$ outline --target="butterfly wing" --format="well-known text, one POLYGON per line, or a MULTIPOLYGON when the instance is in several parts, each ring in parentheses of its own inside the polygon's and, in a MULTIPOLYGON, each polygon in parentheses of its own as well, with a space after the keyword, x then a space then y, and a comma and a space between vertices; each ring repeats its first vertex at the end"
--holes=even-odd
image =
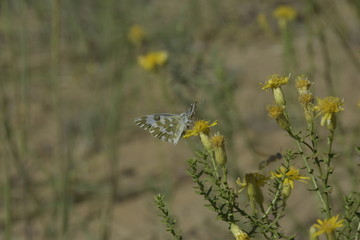
POLYGON ((182 115, 176 114, 167 114, 163 113, 161 114, 147 115, 142 117, 136 118, 134 121, 136 124, 145 130, 147 130, 155 137, 164 141, 169 142, 176 144, 181 137, 187 126, 183 119, 182 115))

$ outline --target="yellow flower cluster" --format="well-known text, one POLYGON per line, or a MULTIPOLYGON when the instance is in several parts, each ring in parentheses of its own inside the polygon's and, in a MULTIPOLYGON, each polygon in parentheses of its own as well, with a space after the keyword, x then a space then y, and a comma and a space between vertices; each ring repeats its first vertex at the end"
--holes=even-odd
POLYGON ((138 60, 139 64, 146 70, 151 71, 157 69, 157 67, 161 66, 165 64, 168 58, 168 55, 166 51, 159 51, 157 52, 151 52, 145 55, 139 57, 138 60))

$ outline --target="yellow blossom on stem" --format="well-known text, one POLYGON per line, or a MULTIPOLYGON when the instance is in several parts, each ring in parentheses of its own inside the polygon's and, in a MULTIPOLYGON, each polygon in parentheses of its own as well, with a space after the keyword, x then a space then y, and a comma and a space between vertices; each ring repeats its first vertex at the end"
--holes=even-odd
POLYGON ((308 106, 308 105, 313 103, 314 99, 313 95, 309 92, 303 92, 305 93, 300 93, 299 98, 299 102, 304 106, 308 106))
POLYGON ((290 77, 288 76, 283 76, 283 77, 277 74, 275 74, 269 76, 267 81, 263 84, 259 84, 262 86, 262 90, 272 89, 275 101, 278 105, 285 105, 285 103, 286 103, 284 94, 281 88, 281 86, 288 83, 290 77))
POLYGON ((196 136, 199 135, 202 143, 203 143, 205 149, 209 151, 211 151, 212 148, 211 143, 209 138, 210 128, 216 125, 217 125, 217 121, 214 121, 211 125, 209 121, 201 120, 195 122, 193 129, 189 130, 186 130, 185 135, 184 134, 183 138, 188 138, 192 136, 196 136))
POLYGON ((344 101, 339 98, 330 96, 322 99, 318 98, 317 100, 317 104, 318 105, 314 106, 314 110, 319 111, 319 114, 323 114, 323 116, 321 119, 321 125, 322 127, 326 123, 327 128, 331 131, 334 131, 336 128, 336 117, 335 113, 336 113, 345 109, 341 106, 343 106, 343 102, 344 101))
POLYGON ((196 136, 200 134, 198 133, 203 133, 208 135, 210 130, 210 127, 212 127, 218 124, 217 121, 214 121, 214 122, 210 124, 210 121, 200 120, 195 122, 193 129, 189 130, 186 130, 186 132, 183 138, 188 138, 192 136, 196 136))
POLYGON ((308 177, 300 175, 299 170, 291 166, 288 170, 284 167, 280 167, 280 168, 278 172, 272 172, 270 173, 273 179, 274 178, 284 178, 283 187, 282 191, 284 196, 287 198, 290 196, 291 191, 294 187, 294 181, 297 180, 304 183, 308 183, 305 180, 311 179, 308 177))
POLYGON ((129 41, 136 46, 140 46, 143 42, 145 38, 146 35, 144 29, 139 25, 132 25, 130 29, 127 36, 129 41))
POLYGON ((283 85, 287 84, 290 78, 289 76, 281 76, 278 74, 274 74, 269 76, 268 75, 268 79, 264 84, 260 83, 261 87, 262 85, 262 90, 278 88, 283 85))
POLYGON ((329 219, 322 220, 318 219, 317 220, 317 224, 312 225, 319 230, 314 233, 311 235, 315 237, 325 233, 327 235, 327 239, 335 239, 334 232, 337 228, 339 228, 343 227, 343 223, 344 221, 343 219, 339 220, 339 215, 335 216, 334 216, 329 219))
POLYGON ((293 8, 289 6, 285 5, 281 5, 275 9, 273 13, 274 17, 278 19, 279 20, 289 21, 293 21, 296 18, 297 14, 296 10, 293 8))
POLYGON ((166 62, 168 58, 168 55, 166 51, 159 51, 157 52, 151 52, 138 58, 138 61, 141 67, 145 68, 144 69, 149 71, 154 70, 158 67, 164 65, 166 62))
POLYGON ((303 75, 299 75, 301 76, 297 76, 296 79, 295 87, 297 88, 300 94, 302 93, 306 93, 309 89, 313 83, 308 80, 307 76, 303 75))

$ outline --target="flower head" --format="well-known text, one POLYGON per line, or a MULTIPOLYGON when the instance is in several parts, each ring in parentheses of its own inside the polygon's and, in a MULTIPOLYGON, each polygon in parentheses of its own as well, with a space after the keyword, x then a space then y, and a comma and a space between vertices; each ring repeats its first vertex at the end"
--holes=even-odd
POLYGON ((318 105, 314 106, 314 110, 321 112, 318 114, 323 114, 323 116, 321 120, 321 126, 323 126, 326 121, 327 127, 331 131, 335 130, 336 126, 336 117, 335 113, 344 110, 343 105, 343 100, 340 99, 336 97, 329 96, 322 99, 318 98, 317 100, 317 104, 318 105))
POLYGON ((261 87, 262 85, 262 90, 265 90, 270 88, 273 89, 278 88, 283 85, 288 83, 288 82, 290 78, 289 76, 281 76, 278 74, 274 74, 269 76, 268 75, 268 79, 264 84, 260 83, 261 87))
POLYGON ((146 35, 144 29, 139 25, 132 25, 128 33, 128 40, 136 46, 140 46, 143 42, 145 38, 146 35))
POLYGON ((209 135, 210 131, 210 127, 217 125, 217 121, 215 121, 211 124, 210 125, 209 121, 202 120, 200 120, 195 122, 193 129, 189 130, 186 130, 185 135, 184 134, 183 138, 188 138, 192 136, 195 136, 199 135, 200 137, 200 139, 204 147, 207 151, 211 151, 212 149, 212 145, 210 141, 209 135))
POLYGON ((302 92, 299 96, 299 103, 300 101, 301 105, 306 106, 308 106, 313 103, 314 99, 313 95, 311 93, 307 92, 303 93, 302 92))
POLYGON ((296 10, 293 8, 289 6, 285 5, 281 5, 275 9, 273 13, 274 17, 280 20, 288 21, 292 21, 296 18, 297 14, 296 10))
POLYGON ((288 170, 284 167, 280 167, 279 171, 278 173, 272 172, 271 171, 272 178, 281 178, 285 175, 284 184, 289 184, 291 188, 294 188, 294 180, 297 180, 306 183, 305 179, 306 180, 311 178, 304 176, 300 175, 299 170, 294 167, 291 166, 288 170))
POLYGON ((335 216, 334 216, 329 219, 322 220, 318 219, 317 220, 317 224, 312 225, 319 230, 314 233, 313 232, 313 236, 317 236, 322 234, 324 233, 328 234, 332 234, 336 229, 342 227, 343 225, 344 220, 343 219, 339 220, 338 221, 339 215, 335 216))
POLYGON ((263 84, 259 84, 261 85, 263 90, 272 89, 275 101, 278 105, 285 105, 285 103, 286 103, 284 94, 281 88, 281 86, 287 83, 288 83, 290 77, 288 76, 283 76, 283 77, 277 74, 275 74, 269 76, 267 81, 263 84))
POLYGON ((301 76, 297 76, 296 79, 295 87, 298 89, 299 93, 303 93, 307 92, 313 83, 308 80, 307 76, 303 75, 299 75, 301 76))
POLYGON ((145 55, 139 57, 138 60, 139 64, 146 70, 150 70, 148 71, 154 70, 158 67, 164 65, 166 62, 168 58, 168 55, 166 51, 160 51, 156 52, 151 52, 145 55))
POLYGON ((196 136, 200 134, 198 133, 203 133, 208 135, 210 130, 210 127, 212 127, 218 124, 217 121, 212 122, 211 125, 209 121, 201 120, 200 120, 195 122, 193 129, 190 130, 186 130, 186 132, 183 138, 188 138, 192 136, 196 136))
POLYGON ((310 179, 309 177, 303 176, 299 174, 299 170, 291 166, 288 170, 284 167, 280 167, 279 171, 277 172, 272 172, 270 173, 273 179, 274 178, 284 178, 283 184, 283 188, 282 190, 283 194, 286 198, 290 196, 291 191, 294 187, 294 181, 297 180, 301 182, 306 183, 305 179, 306 180, 310 179))

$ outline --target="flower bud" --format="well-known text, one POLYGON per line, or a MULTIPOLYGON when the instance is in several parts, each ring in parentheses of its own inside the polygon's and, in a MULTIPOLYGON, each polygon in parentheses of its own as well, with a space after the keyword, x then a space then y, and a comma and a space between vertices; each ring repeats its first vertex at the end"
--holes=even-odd
POLYGON ((250 240, 249 236, 236 225, 232 223, 231 224, 230 229, 233 235, 235 236, 236 240, 250 240))
POLYGON ((290 129, 290 124, 287 118, 284 113, 285 109, 285 107, 283 104, 282 106, 276 105, 269 105, 267 108, 268 113, 269 117, 274 118, 277 122, 280 128, 285 129, 283 130, 289 131, 290 129))
POLYGON ((218 133, 211 138, 211 142, 214 150, 215 155, 215 159, 217 163, 221 166, 223 166, 225 165, 227 161, 227 157, 225 149, 224 138, 224 136, 223 136, 218 133))

